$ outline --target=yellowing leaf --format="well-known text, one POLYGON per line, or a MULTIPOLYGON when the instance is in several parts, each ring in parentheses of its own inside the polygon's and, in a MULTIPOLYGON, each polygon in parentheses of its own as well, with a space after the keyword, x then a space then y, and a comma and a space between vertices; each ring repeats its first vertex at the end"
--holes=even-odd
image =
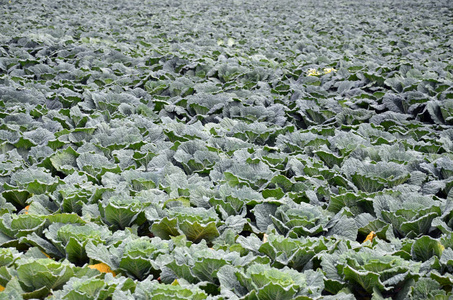
POLYGON ((180 284, 179 283, 177 279, 175 279, 171 284, 172 286, 176 286, 180 284))
POLYGON ((367 236, 365 240, 362 242, 364 243, 368 241, 372 242, 375 237, 376 237, 376 233, 373 231, 371 231, 367 236))
POLYGON ((307 76, 317 76, 321 74, 315 69, 309 69, 307 72, 307 76))
POLYGON ((333 68, 324 68, 323 70, 324 74, 328 74, 332 72, 334 72, 337 70, 333 68))
POLYGON ((6 289, 4 287, 0 285, 0 292, 4 291, 6 289))
POLYGON ((49 255, 42 251, 41 251, 46 257, 51 258, 49 255))
POLYGON ((112 271, 110 267, 104 263, 100 263, 98 264, 90 265, 87 267, 94 269, 96 269, 102 273, 110 273, 114 275, 112 276, 116 276, 116 273, 113 271, 112 271))

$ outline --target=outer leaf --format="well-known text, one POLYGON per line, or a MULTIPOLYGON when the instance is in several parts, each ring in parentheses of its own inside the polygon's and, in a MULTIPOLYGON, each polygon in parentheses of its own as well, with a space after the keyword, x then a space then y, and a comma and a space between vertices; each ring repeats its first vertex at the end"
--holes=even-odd
POLYGON ((104 209, 104 217, 106 221, 110 224, 114 225, 121 229, 130 226, 134 220, 138 217, 139 212, 135 211, 130 207, 123 207, 115 205, 112 203, 107 205, 104 209))
POLYGON ((40 259, 36 260, 32 260, 20 263, 17 268, 18 279, 27 287, 28 292, 36 291, 43 288, 52 289, 57 289, 59 288, 74 275, 74 273, 69 263, 59 263, 49 259, 40 259))
POLYGON ((8 202, 12 204, 17 208, 20 209, 24 208, 27 205, 26 200, 32 196, 32 194, 26 190, 18 190, 14 189, 16 190, 8 190, 3 192, 2 195, 6 200, 8 202))
POLYGON ((439 241, 432 238, 428 236, 423 236, 415 241, 413 245, 411 251, 412 258, 417 261, 423 261, 421 262, 427 261, 434 255, 440 258, 442 254, 444 247, 439 241))
POLYGON ((359 284, 363 289, 369 293, 372 293, 374 287, 378 287, 381 290, 386 290, 379 278, 379 274, 372 272, 362 272, 354 269, 347 265, 343 270, 344 275, 346 280, 350 280, 355 284, 359 284))
POLYGON ((272 224, 272 220, 271 218, 275 213, 277 209, 277 205, 269 203, 263 203, 255 206, 253 210, 256 218, 257 227, 262 231, 266 231, 268 226, 272 224))
POLYGON ((71 237, 68 242, 66 246, 66 257, 69 261, 80 265, 84 263, 88 262, 88 257, 84 248, 83 244, 71 237))
POLYGON ((227 264, 227 262, 223 259, 206 258, 201 261, 196 261, 192 269, 192 273, 196 276, 202 281, 208 281, 214 283, 216 282, 214 278, 217 278, 217 273, 220 268, 227 264))
POLYGON ((65 254, 61 252, 58 248, 45 239, 44 239, 35 234, 37 233, 33 233, 31 234, 21 238, 20 241, 26 243, 30 244, 39 248, 39 249, 45 253, 54 257, 61 258, 65 257, 65 254))
POLYGON ((17 277, 13 277, 8 283, 5 288, 1 293, 0 291, 0 299, 3 300, 8 300, 15 299, 20 300, 24 299, 23 296, 24 292, 17 277))
POLYGON ((258 299, 267 300, 271 300, 280 299, 285 300, 294 299, 294 295, 295 295, 297 291, 291 286, 285 288, 277 284, 270 282, 270 283, 263 287, 259 289, 257 293, 258 299))
POLYGON ((204 239, 209 242, 213 240, 220 235, 217 229, 215 222, 210 222, 206 224, 201 224, 198 222, 193 222, 183 221, 179 226, 180 230, 186 235, 187 239, 197 243, 204 239))
POLYGON ((179 229, 177 223, 178 223, 176 218, 172 219, 167 218, 169 217, 165 217, 159 222, 154 222, 152 226, 151 227, 151 231, 154 235, 159 237, 163 239, 170 239, 171 236, 178 236, 182 234, 179 229))
POLYGON ((381 190, 385 188, 385 184, 378 179, 374 178, 371 178, 367 176, 359 174, 354 174, 350 177, 352 178, 352 182, 361 190, 367 192, 376 192, 381 190))
POLYGON ((127 256, 122 258, 118 267, 126 271, 127 273, 132 275, 139 280, 144 280, 149 273, 152 266, 152 264, 150 260, 144 257, 135 257, 127 256))
POLYGON ((111 254, 108 250, 106 246, 102 245, 95 245, 90 241, 86 244, 85 249, 89 258, 90 256, 90 258, 104 263, 114 270, 116 270, 118 266, 118 265, 114 259, 113 259, 111 254))

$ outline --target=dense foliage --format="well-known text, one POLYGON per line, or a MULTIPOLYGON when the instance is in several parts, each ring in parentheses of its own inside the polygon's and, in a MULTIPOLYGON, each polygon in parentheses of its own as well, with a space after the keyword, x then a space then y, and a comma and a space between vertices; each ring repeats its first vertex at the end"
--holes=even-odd
POLYGON ((0 299, 284 299, 448 299, 452 297, 453 267, 453 2, 446 0, 343 0, 337 1, 165 0, 92 0, 52 1, 0 0, 0 236, 0 299))

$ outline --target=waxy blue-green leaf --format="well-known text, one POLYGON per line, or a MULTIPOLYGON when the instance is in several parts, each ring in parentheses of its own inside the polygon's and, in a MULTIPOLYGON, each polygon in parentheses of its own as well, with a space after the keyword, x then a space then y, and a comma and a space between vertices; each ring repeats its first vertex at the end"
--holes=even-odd
POLYGON ((26 1, 2 0, 0 26, 0 243, 4 249, 17 249, 0 268, 1 298, 98 299, 341 299, 430 298, 448 299, 452 283, 453 161, 452 99, 453 95, 451 20, 449 1, 387 0, 357 6, 358 1, 339 0, 335 4, 305 1, 264 1, 261 6, 251 1, 126 1, 73 1, 70 6, 43 0, 38 6, 26 1), (77 266, 71 279, 57 290, 42 286, 30 291, 17 275, 17 261, 44 259, 46 252, 57 265, 66 259, 77 265, 106 263, 117 275, 77 266), (290 282, 305 276, 303 287, 290 282))

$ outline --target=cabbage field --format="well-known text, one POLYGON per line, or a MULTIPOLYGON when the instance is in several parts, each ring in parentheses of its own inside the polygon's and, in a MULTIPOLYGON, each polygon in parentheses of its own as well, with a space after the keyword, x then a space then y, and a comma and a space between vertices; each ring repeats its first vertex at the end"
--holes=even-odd
POLYGON ((453 290, 453 0, 127 0, 0 0, 0 299, 106 299, 118 300, 149 299, 236 299, 253 300, 320 299, 452 299, 453 290))

